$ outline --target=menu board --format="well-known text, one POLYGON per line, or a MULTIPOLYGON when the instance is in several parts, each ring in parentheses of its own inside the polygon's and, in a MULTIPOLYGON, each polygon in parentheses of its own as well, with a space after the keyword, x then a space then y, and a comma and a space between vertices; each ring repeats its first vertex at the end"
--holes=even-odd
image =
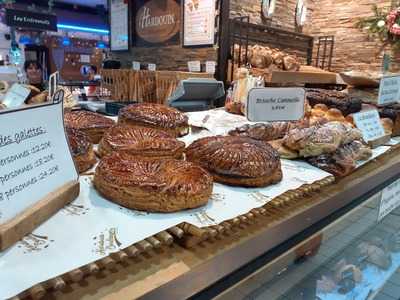
POLYGON ((215 25, 215 0, 184 0, 184 46, 214 45, 215 25))
POLYGON ((110 0, 110 16, 111 48, 112 51, 118 51, 129 50, 129 40, 128 36, 129 32, 128 33, 129 28, 128 17, 128 0, 110 0))

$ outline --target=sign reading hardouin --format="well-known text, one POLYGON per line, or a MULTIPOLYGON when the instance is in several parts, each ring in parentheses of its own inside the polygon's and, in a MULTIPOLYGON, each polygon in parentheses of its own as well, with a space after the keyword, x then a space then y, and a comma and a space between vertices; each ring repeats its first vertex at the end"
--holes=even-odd
POLYGON ((181 22, 181 9, 180 0, 140 0, 135 2, 136 7, 135 22, 135 28, 134 32, 136 33, 134 38, 136 46, 145 46, 168 45, 177 44, 179 43, 181 22))
POLYGON ((29 29, 33 29, 51 31, 57 31, 57 16, 50 14, 46 14, 28 11, 19 10, 11 9, 6 9, 6 25, 10 26, 29 29))

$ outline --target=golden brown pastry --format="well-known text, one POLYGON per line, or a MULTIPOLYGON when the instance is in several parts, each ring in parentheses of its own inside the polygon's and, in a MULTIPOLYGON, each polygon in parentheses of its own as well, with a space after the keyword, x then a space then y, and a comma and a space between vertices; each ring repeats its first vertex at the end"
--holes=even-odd
POLYGON ((94 153, 92 144, 89 140, 88 136, 84 133, 78 130, 70 128, 66 130, 70 148, 74 161, 79 173, 83 173, 93 167, 96 162, 95 154, 94 153))
POLYGON ((293 129, 285 136, 283 140, 283 144, 290 149, 299 153, 301 157, 305 157, 316 156, 326 153, 333 153, 338 148, 342 141, 344 133, 337 130, 331 129, 324 126, 312 126, 312 127, 301 129, 293 129))
POLYGON ((340 122, 345 122, 345 119, 341 111, 335 108, 330 108, 326 113, 326 115, 325 115, 329 122, 335 121, 340 122))
POLYGON ((36 96, 32 97, 28 100, 25 102, 28 104, 38 104, 43 103, 48 101, 48 91, 45 91, 38 94, 36 96))
POLYGON ((98 152, 99 156, 102 157, 115 151, 124 152, 133 155, 138 155, 142 157, 157 158, 174 158, 181 159, 185 148, 185 143, 178 140, 165 131, 151 128, 135 126, 118 125, 109 129, 104 135, 99 145, 98 152))
POLYGON ((393 131, 394 124, 392 120, 388 118, 381 118, 381 123, 384 129, 386 135, 392 135, 393 131))
POLYGON ((116 203, 128 208, 152 212, 173 212, 205 205, 208 201, 212 193, 213 185, 212 177, 203 169, 199 166, 186 161, 170 159, 161 160, 157 159, 141 158, 124 153, 115 152, 110 155, 104 157, 101 161, 96 169, 94 179, 94 186, 104 197, 116 203))
POLYGON ((276 140, 267 142, 276 150, 277 150, 281 158, 286 159, 295 159, 299 157, 299 153, 290 149, 283 144, 283 139, 280 139, 276 140))
POLYGON ((103 136, 104 132, 116 123, 112 120, 104 116, 93 112, 85 111, 73 111, 69 112, 65 112, 64 117, 64 122, 66 127, 80 130, 87 134, 91 142, 95 144, 99 143, 99 142, 103 136))
POLYGON ((120 124, 149 127, 152 128, 161 129, 171 134, 176 137, 180 137, 189 133, 188 117, 176 109, 159 104, 149 103, 141 103, 127 106, 120 110, 118 120, 119 125, 120 124))
POLYGON ((228 136, 216 136, 214 137, 208 137, 200 139, 192 143, 186 150, 186 157, 188 161, 197 163, 209 171, 213 176, 215 181, 231 185, 251 187, 262 187, 279 182, 282 178, 281 164, 278 152, 267 143, 261 141, 257 141, 246 137, 228 136))
POLYGON ((309 123, 307 119, 301 119, 303 120, 292 122, 277 122, 263 123, 259 123, 252 125, 247 124, 230 131, 228 135, 235 136, 240 136, 249 137, 256 140, 271 141, 283 138, 289 131, 295 128, 305 128, 309 127, 309 123))

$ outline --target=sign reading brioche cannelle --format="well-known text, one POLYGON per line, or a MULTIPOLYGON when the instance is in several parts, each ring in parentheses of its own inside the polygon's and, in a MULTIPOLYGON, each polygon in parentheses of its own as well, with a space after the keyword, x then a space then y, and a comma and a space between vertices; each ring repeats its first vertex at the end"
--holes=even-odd
POLYGON ((21 109, 0 111, 0 250, 4 250, 32 231, 43 222, 69 202, 76 198, 79 193, 78 175, 70 152, 63 124, 63 91, 59 90, 53 97, 62 101, 44 105, 25 107, 21 109))
POLYGON ((254 88, 249 91, 246 108, 246 115, 248 119, 253 122, 282 121, 297 121, 304 117, 305 109, 305 90, 302 88, 254 88))

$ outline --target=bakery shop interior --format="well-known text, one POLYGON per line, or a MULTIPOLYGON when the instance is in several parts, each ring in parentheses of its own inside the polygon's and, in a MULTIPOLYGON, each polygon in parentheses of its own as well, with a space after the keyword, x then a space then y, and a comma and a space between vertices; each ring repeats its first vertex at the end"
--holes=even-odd
POLYGON ((400 0, 64 0, 1 0, 0 5, 0 299, 86 299, 160 299, 373 300, 400 300, 400 0))

